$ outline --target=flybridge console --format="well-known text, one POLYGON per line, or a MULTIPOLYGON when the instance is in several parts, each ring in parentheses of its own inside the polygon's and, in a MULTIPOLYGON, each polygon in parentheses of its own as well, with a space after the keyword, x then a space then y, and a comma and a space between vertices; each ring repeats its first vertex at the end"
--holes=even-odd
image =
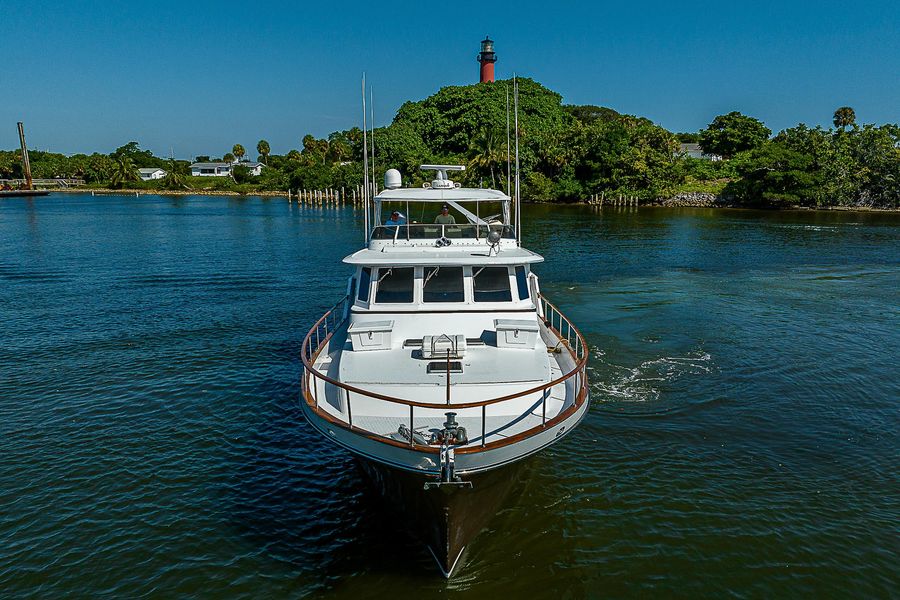
POLYGON ((437 177, 431 182, 430 187, 433 189, 452 189, 456 187, 460 186, 447 178, 447 171, 464 171, 466 166, 458 165, 421 165, 420 170, 433 170, 437 171, 437 177))

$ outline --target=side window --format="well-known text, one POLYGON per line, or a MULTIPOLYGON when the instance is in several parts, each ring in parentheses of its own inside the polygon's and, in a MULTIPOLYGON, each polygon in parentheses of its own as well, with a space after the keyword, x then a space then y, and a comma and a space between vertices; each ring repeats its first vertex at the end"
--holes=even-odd
POLYGON ((423 302, 464 302, 463 272, 462 267, 425 267, 423 283, 423 302))
POLYGON ((379 269, 375 301, 378 303, 411 303, 413 300, 413 282, 414 270, 412 267, 406 268, 399 268, 393 267, 385 269, 379 269))
POLYGON ((511 301, 511 293, 509 281, 509 273, 507 267, 484 267, 473 269, 473 280, 474 302, 498 302, 511 301))
POLYGON ((363 267, 361 271, 357 299, 363 302, 368 302, 371 276, 371 267, 363 267))
POLYGON ((524 266, 516 266, 515 270, 519 299, 524 300, 529 299, 530 296, 528 286, 526 272, 524 266))

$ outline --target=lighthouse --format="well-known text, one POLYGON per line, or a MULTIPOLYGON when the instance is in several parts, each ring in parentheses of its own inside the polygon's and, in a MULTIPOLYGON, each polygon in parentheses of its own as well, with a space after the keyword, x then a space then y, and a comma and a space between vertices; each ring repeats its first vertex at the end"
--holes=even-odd
POLYGON ((480 83, 490 82, 494 82, 494 64, 497 59, 494 50, 494 42, 487 36, 481 43, 481 50, 477 58, 480 65, 480 83))

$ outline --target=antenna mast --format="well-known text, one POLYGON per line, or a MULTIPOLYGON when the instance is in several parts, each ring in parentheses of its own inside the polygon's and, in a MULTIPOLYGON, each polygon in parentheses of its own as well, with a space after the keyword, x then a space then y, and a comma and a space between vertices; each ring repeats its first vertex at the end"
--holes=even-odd
POLYGON ((515 186, 516 222, 515 226, 517 242, 521 245, 521 209, 520 186, 519 157, 519 136, 518 113, 518 89, 517 78, 514 76, 514 101, 515 123, 515 186))
POLYGON ((511 186, 511 148, 510 125, 510 110, 509 87, 507 82, 506 85, 506 122, 507 144, 507 185, 506 190, 507 196, 512 191, 511 186))
POLYGON ((375 129, 373 88, 370 85, 370 114, 371 118, 370 122, 371 132, 371 138, 372 142, 371 147, 371 160, 372 164, 371 169, 372 175, 371 182, 373 195, 377 195, 377 183, 375 161, 375 146, 374 127, 375 129))
POLYGON ((363 73, 362 80, 362 103, 363 125, 363 155, 364 177, 364 190, 363 194, 364 212, 364 231, 365 243, 368 244, 369 228, 369 184, 367 131, 365 90, 366 84, 365 73, 363 73))

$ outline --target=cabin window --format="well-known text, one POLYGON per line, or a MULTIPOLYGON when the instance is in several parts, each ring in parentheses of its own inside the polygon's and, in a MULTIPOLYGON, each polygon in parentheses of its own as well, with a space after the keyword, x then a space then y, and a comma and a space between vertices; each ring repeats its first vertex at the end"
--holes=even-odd
POLYGON ((484 267, 473 269, 473 289, 475 302, 507 302, 512 300, 509 279, 509 273, 507 267, 484 267))
POLYGON ((414 270, 412 267, 406 268, 399 268, 393 267, 385 269, 379 269, 378 274, 378 282, 375 299, 376 303, 411 303, 413 300, 413 282, 414 270))
POLYGON ((524 266, 516 266, 515 270, 519 299, 522 300, 527 300, 530 296, 528 287, 526 271, 524 266))
POLYGON ((463 302, 465 298, 463 283, 463 267, 425 267, 423 283, 423 302, 463 302))
POLYGON ((369 292, 371 276, 371 267, 363 267, 361 270, 358 292, 357 297, 359 301, 368 302, 369 298, 369 292))

